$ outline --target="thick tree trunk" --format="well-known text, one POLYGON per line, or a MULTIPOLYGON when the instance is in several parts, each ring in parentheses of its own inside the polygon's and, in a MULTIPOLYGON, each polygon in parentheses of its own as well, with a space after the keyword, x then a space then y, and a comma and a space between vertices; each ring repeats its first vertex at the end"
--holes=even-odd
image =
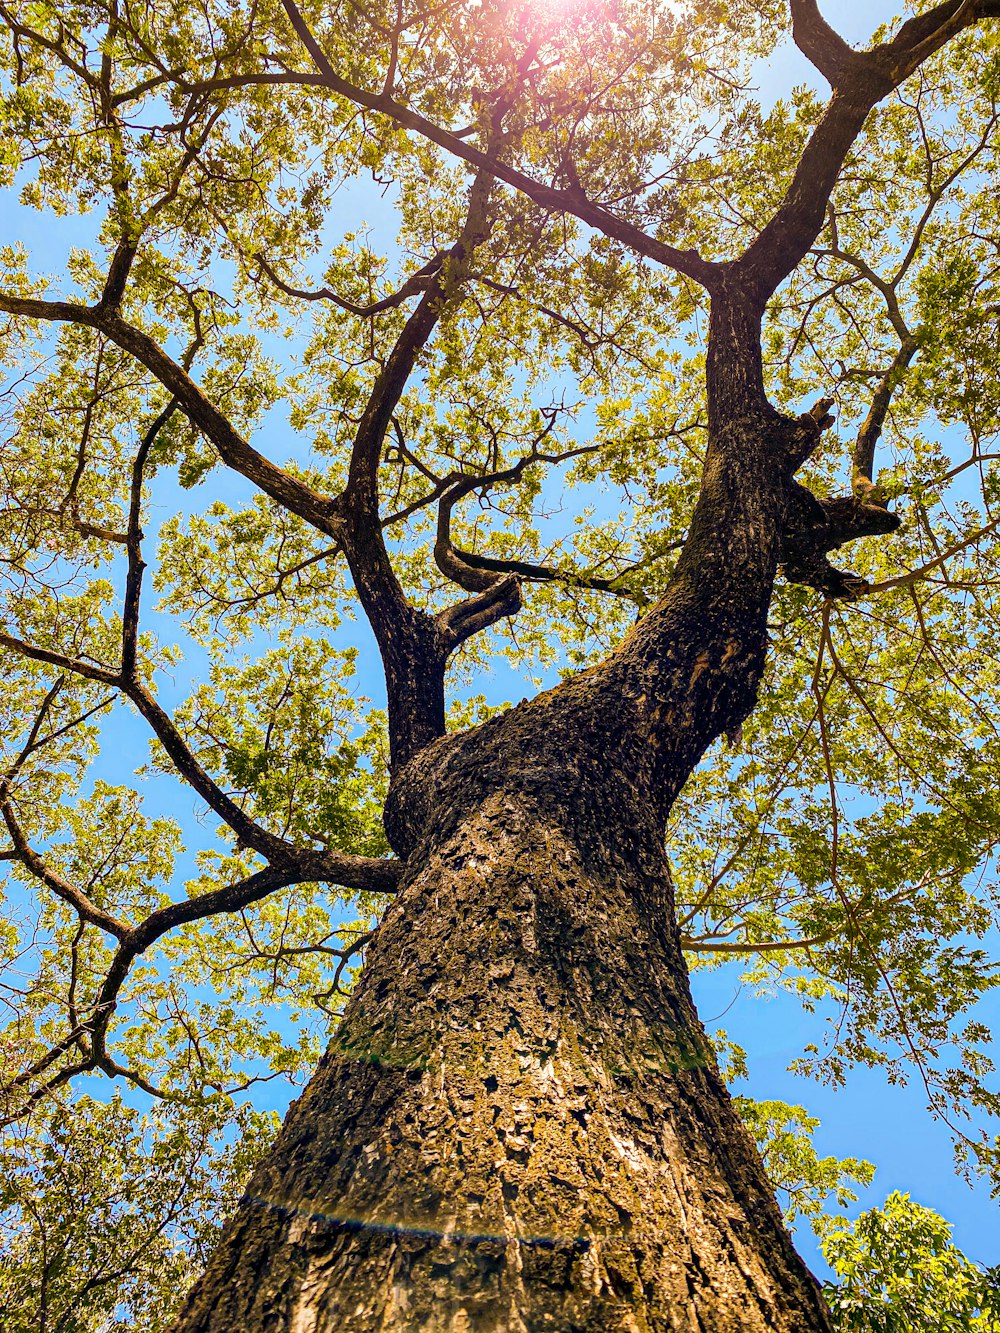
POLYGON ((589 1330, 820 1331, 828 1326, 818 1289, 791 1246, 755 1149, 735 1115, 689 996, 662 842, 662 818, 693 759, 689 717, 746 712, 759 645, 736 639, 731 621, 723 646, 707 632, 664 663, 659 687, 646 670, 650 631, 639 629, 609 663, 463 737, 436 742, 411 764, 394 800, 390 828, 412 871, 384 923, 337 1037, 306 1093, 292 1109, 276 1150, 262 1166, 178 1326, 185 1333, 334 1333, 338 1330, 589 1330), (651 743, 651 719, 671 712, 663 690, 672 695, 673 746, 651 743), (709 664, 728 654, 732 671, 723 686, 709 664))
POLYGON ((738 1122, 691 1004, 663 854, 634 794, 619 788, 619 838, 606 836, 607 803, 540 802, 513 784, 455 821, 445 810, 419 859, 421 866, 388 914, 341 1031, 310 1086, 290 1114, 277 1149, 262 1166, 179 1326, 184 1330, 308 1333, 379 1330, 704 1330, 713 1333, 828 1328, 816 1285, 792 1249, 754 1147, 738 1122))
POLYGON ((765 656, 767 613, 797 466, 818 438, 818 421, 783 419, 766 404, 759 376, 759 312, 717 299, 709 364, 711 446, 689 537, 669 590, 607 662, 472 732, 427 744, 396 776, 386 820, 391 842, 408 866, 403 888, 387 914, 335 1041, 254 1181, 176 1328, 183 1333, 320 1333, 437 1330, 752 1333, 799 1333, 830 1328, 817 1286, 791 1247, 757 1152, 735 1115, 690 999, 663 847, 664 818, 710 740, 741 722, 753 706, 765 656))

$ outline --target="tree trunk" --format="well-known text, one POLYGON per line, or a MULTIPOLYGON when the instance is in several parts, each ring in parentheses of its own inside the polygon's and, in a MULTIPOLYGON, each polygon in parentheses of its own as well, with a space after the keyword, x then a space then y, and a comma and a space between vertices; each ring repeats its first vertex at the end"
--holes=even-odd
POLYGON ((819 437, 817 420, 781 418, 765 401, 759 366, 759 310, 716 297, 708 369, 711 445, 688 539, 667 593, 606 662, 467 734, 432 741, 395 776, 385 825, 408 874, 382 925, 337 1036, 250 1188, 177 1326, 179 1333, 324 1333, 416 1330, 495 1333, 658 1333, 662 1330, 802 1333, 831 1327, 817 1285, 791 1247, 758 1154, 736 1116, 690 999, 663 845, 665 816, 711 740, 741 722, 752 708, 764 664, 767 615, 796 468, 819 437))
POLYGON ((634 711, 625 706, 604 740, 614 758, 601 785, 584 780, 598 754, 582 733, 574 747, 558 690, 455 742, 439 743, 423 774, 436 788, 411 876, 388 913, 341 1028, 307 1091, 291 1110, 276 1151, 263 1163, 178 1326, 181 1330, 301 1333, 380 1330, 729 1331, 828 1329, 818 1288, 792 1248, 754 1146, 735 1114, 690 999, 655 803, 626 751, 639 760, 634 711))

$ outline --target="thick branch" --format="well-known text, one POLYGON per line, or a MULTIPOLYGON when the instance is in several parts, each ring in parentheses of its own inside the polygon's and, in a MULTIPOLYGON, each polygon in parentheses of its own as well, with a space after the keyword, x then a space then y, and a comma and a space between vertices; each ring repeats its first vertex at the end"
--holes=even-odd
POLYGON ((836 87, 857 59, 857 54, 847 43, 824 19, 815 0, 790 0, 793 29, 793 38, 797 47, 825 77, 832 87, 836 87))
POLYGON ((901 523, 899 517, 880 505, 867 502, 857 495, 818 500, 803 486, 793 482, 785 528, 782 535, 782 563, 785 576, 790 582, 801 583, 821 591, 828 597, 851 600, 868 591, 868 584, 858 576, 835 569, 826 558, 827 553, 849 542, 872 536, 884 536, 896 531, 901 523))
POLYGON ((995 0, 945 0, 945 2, 908 20, 891 41, 875 49, 873 53, 889 68, 895 84, 901 83, 929 57, 946 44, 953 36, 983 19, 1000 17, 1000 4, 995 0))
POLYGON ((953 36, 984 18, 1000 16, 999 0, 951 0, 905 23, 894 39, 867 52, 854 52, 824 23, 813 0, 799 0, 793 8, 793 30, 809 56, 833 82, 835 92, 820 123, 810 137, 784 199, 764 229, 734 266, 751 289, 760 309, 782 281, 794 270, 820 233, 831 194, 845 160, 872 109, 953 36))
POLYGON ((354 511, 375 518, 378 510, 377 476, 382 447, 390 422, 419 356, 434 330, 448 301, 469 276, 471 259, 476 249, 491 234, 489 207, 493 184, 492 176, 484 170, 477 174, 470 191, 465 220, 457 241, 443 256, 418 305, 407 321, 376 381, 357 430, 353 447, 346 490, 337 503, 342 512, 354 511))
POLYGON ((497 623, 501 619, 516 614, 522 605, 519 581, 516 577, 509 575, 498 579, 492 576, 489 586, 482 592, 453 606, 437 615, 436 623, 449 652, 467 639, 497 623))
POLYGON ((247 442, 183 369, 148 335, 131 325, 114 310, 103 305, 85 306, 74 303, 26 298, 0 292, 0 311, 32 319, 72 323, 100 330, 147 368, 172 395, 189 419, 217 449, 223 461, 281 504, 328 535, 339 536, 339 527, 332 500, 320 495, 263 456, 247 442))
MULTIPOLYGON (((391 759, 395 767, 444 732, 444 672, 448 654, 468 635, 514 610, 516 587, 506 583, 498 600, 491 592, 450 619, 433 618, 411 606, 397 579, 385 545, 379 510, 378 475, 386 432, 420 354, 430 338, 448 302, 469 277, 471 259, 491 230, 490 202, 494 178, 483 169, 472 184, 462 232, 430 279, 426 292, 404 326, 374 386, 355 436, 346 488, 335 504, 343 522, 343 545, 359 597, 378 642, 387 678, 391 759)), ((502 112, 496 112, 491 132, 499 138, 502 127, 502 112)))

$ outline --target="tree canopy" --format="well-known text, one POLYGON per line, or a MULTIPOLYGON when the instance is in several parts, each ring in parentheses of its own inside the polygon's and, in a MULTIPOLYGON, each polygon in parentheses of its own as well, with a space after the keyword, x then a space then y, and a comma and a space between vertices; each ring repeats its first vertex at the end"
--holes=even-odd
MULTIPOLYGON (((713 275, 809 211, 800 166, 832 123, 826 82, 850 91, 863 57, 829 31, 814 5, 626 0, 219 2, 0 3, 3 185, 20 204, 21 236, 0 248, 3 376, 0 517, 4 884, 2 1100, 11 1166, 10 1289, 38 1328, 101 1329, 121 1311, 156 1328, 274 1126, 251 1107, 268 1079, 302 1081, 314 1065, 400 876, 380 821, 390 773, 433 734, 437 707, 412 646, 425 643, 447 665, 447 728, 471 728, 553 679, 599 662, 667 587, 690 525, 706 449, 705 342, 713 275), (773 104, 756 89, 793 32, 815 76, 773 104), (87 1195, 93 1234, 75 1230, 60 1200, 87 1195), (54 272, 43 244, 56 227, 73 245, 54 272)), ((754 985, 789 989, 815 1017, 816 1035, 796 1063, 805 1074, 841 1083, 861 1064, 919 1084, 954 1136, 961 1170, 999 1174, 989 1033, 974 1007, 997 980, 994 851, 1000 832, 1000 192, 1000 43, 995 4, 947 1, 870 34, 872 93, 803 261, 773 277, 761 351, 772 404, 825 427, 799 478, 814 496, 851 495, 869 527, 842 525, 818 555, 790 542, 769 617, 770 651, 755 712, 707 754, 671 810, 668 838, 682 937, 692 968, 738 962, 754 985), (854 537, 849 575, 828 564, 826 551, 854 537)), ((744 1104, 776 1183, 806 1217, 868 1174, 865 1163, 818 1160, 802 1108, 744 1104)), ((826 1240, 851 1290, 861 1270, 846 1241, 826 1240)))

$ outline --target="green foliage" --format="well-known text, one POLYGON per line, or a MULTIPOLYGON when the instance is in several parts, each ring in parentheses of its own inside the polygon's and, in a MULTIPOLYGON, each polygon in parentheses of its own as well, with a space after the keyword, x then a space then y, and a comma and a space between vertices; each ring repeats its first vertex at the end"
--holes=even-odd
POLYGON ((913 1201, 908 1194, 892 1193, 882 1208, 864 1212, 852 1226, 839 1219, 829 1219, 823 1240, 823 1253, 840 1281, 825 1288, 836 1328, 844 1333, 993 1333, 1000 1328, 1000 1269, 982 1270, 968 1260, 951 1242, 951 1228, 939 1215, 913 1201))
POLYGON ((84 1095, 72 1106, 55 1104, 46 1120, 9 1138, 0 1157, 0 1300, 6 1333, 32 1333, 56 1327, 66 1333, 104 1333, 141 1327, 155 1333, 168 1329, 185 1291, 210 1253, 218 1224, 242 1192, 251 1164, 273 1138, 278 1118, 245 1109, 236 1115, 218 1105, 192 1108, 166 1106, 145 1115, 116 1097, 105 1103, 84 1095))
POLYGON ((791 1225, 801 1216, 816 1226, 822 1224, 825 1209, 834 1201, 841 1208, 858 1199, 850 1185, 869 1186, 874 1178, 875 1168, 871 1163, 853 1158, 839 1160, 832 1156, 819 1157, 811 1139, 820 1122, 801 1107, 772 1100, 758 1101, 745 1097, 736 1097, 736 1105, 742 1118, 757 1142, 767 1173, 783 1204, 786 1221, 791 1225))

